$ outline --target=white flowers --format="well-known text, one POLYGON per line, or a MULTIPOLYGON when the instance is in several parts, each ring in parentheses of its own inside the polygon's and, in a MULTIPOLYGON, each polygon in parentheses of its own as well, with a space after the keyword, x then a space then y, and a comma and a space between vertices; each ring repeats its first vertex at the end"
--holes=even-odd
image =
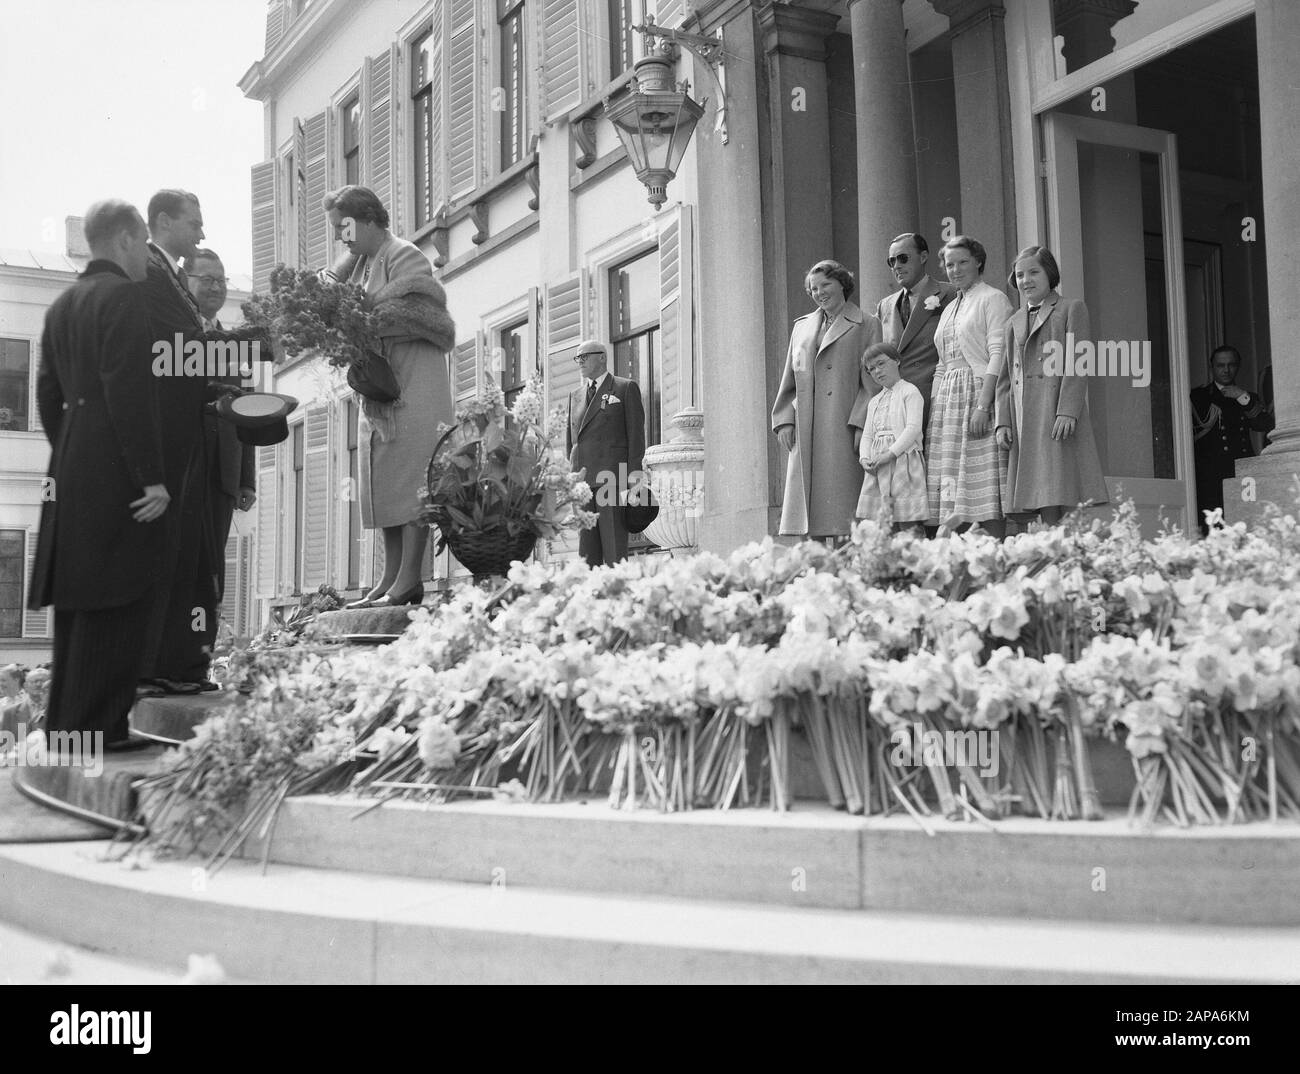
POLYGON ((418 751, 420 759, 427 769, 436 771, 453 768, 460 754, 459 740, 453 730, 439 717, 427 717, 420 723, 418 735, 418 751))
POLYGON ((939 295, 930 295, 925 299, 923 304, 925 309, 932 311, 939 309, 942 303, 939 295))

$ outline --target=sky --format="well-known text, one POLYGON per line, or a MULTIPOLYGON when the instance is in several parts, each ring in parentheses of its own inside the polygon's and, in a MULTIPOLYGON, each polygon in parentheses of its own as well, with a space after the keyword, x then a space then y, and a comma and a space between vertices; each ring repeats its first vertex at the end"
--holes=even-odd
POLYGON ((128 199, 143 212, 152 193, 162 187, 181 187, 200 197, 208 246, 220 253, 229 273, 248 275, 251 270, 250 166, 263 158, 263 105, 243 97, 236 82, 263 53, 267 0, 0 0, 0 79, 5 102, 0 121, 0 247, 63 253, 65 216, 82 214, 97 199, 113 196, 128 199))

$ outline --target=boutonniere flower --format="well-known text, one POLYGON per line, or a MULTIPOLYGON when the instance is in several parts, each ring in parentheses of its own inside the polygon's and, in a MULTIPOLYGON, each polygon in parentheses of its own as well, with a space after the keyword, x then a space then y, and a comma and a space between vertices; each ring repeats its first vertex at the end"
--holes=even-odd
POLYGON ((610 403, 617 404, 621 401, 617 397, 610 393, 607 393, 602 396, 601 409, 604 410, 610 403))
POLYGON ((937 295, 929 295, 924 302, 924 308, 931 311, 939 309, 942 303, 940 297, 937 295))

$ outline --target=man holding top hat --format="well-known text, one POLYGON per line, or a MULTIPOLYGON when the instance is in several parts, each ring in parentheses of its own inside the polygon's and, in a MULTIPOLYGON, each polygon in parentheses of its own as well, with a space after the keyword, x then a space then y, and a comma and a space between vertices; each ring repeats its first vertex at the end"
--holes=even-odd
POLYGON ((627 504, 638 497, 645 478, 641 471, 645 447, 645 418, 640 391, 636 381, 612 375, 608 370, 608 351, 604 344, 592 339, 580 343, 574 360, 582 373, 582 384, 570 394, 566 444, 572 470, 585 469, 585 478, 593 493, 594 502, 587 507, 598 514, 597 526, 580 532, 579 552, 590 566, 611 565, 627 557, 628 533, 627 504))

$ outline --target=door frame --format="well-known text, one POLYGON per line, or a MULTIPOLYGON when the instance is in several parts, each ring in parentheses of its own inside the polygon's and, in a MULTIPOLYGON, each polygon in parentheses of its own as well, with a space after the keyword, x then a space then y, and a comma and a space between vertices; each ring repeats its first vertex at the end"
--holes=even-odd
POLYGON ((1198 530, 1192 433, 1180 191, 1176 136, 1170 132, 1090 117, 1050 111, 1042 116, 1044 149, 1047 160, 1047 211, 1050 240, 1065 279, 1076 281, 1081 293, 1085 277, 1082 250, 1082 222, 1077 142, 1081 142, 1154 154, 1159 163, 1169 349, 1171 405, 1175 447, 1175 478, 1105 478, 1112 502, 1116 500, 1119 487, 1140 506, 1161 507, 1180 512, 1184 532, 1194 535, 1198 530))

